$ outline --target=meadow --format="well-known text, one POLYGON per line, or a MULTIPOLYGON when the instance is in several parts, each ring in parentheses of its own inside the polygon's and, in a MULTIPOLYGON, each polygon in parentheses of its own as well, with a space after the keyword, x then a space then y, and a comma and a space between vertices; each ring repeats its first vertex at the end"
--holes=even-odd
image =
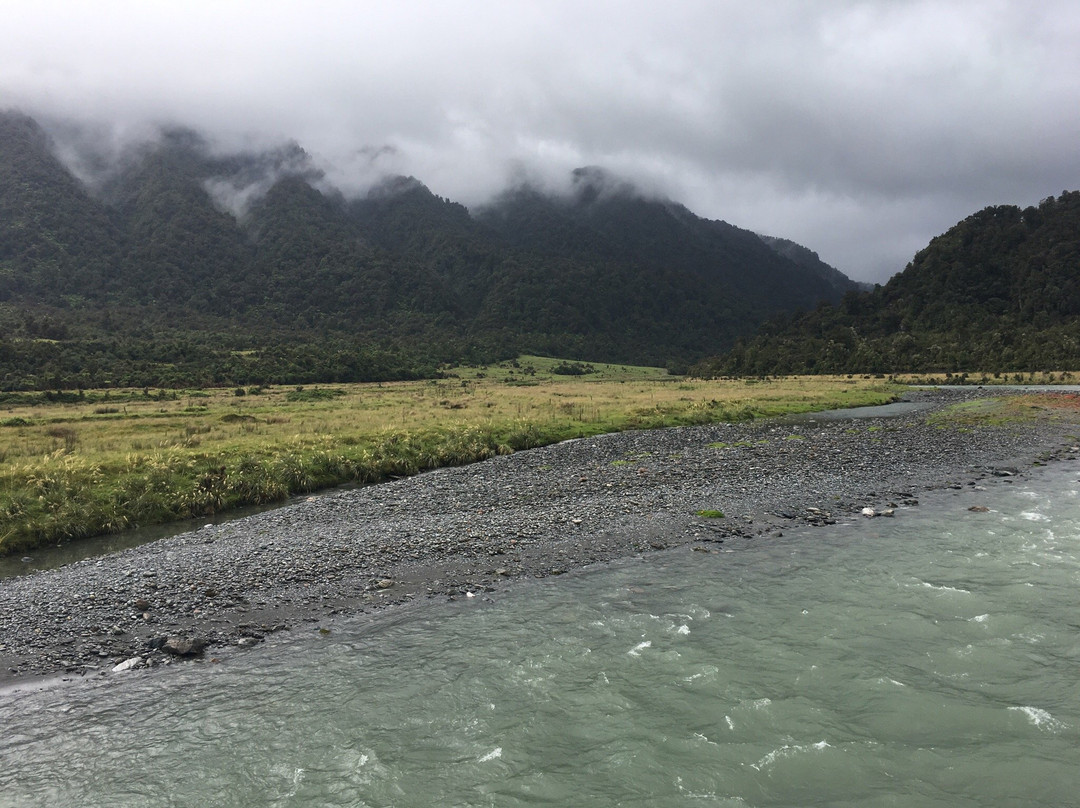
POLYGON ((522 357, 493 366, 453 368, 441 379, 394 383, 196 390, 117 390, 56 394, 21 394, 0 403, 0 555, 145 525, 219 513, 239 506, 277 502, 293 495, 347 483, 367 484, 442 466, 458 465, 562 440, 615 431, 742 420, 794 412, 883 403, 893 399, 899 387, 880 377, 805 377, 699 380, 668 376, 664 369, 571 362, 537 357, 522 357))

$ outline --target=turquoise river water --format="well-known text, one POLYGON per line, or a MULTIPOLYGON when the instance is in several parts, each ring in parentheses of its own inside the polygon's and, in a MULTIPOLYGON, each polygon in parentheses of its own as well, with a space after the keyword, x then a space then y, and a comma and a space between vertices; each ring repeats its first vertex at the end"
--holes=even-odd
POLYGON ((864 519, 829 528, 803 528, 706 553, 683 548, 551 579, 518 584, 494 595, 410 609, 391 615, 302 628, 220 663, 121 674, 30 692, 0 693, 0 806, 919 806, 1080 806, 1080 486, 1077 465, 1066 462, 1027 479, 934 494, 890 519, 864 519))

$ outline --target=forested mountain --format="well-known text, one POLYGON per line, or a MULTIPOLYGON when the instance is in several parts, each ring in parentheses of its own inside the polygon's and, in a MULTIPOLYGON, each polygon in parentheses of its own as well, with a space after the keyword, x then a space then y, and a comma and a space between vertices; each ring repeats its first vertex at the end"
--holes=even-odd
POLYGON ((436 196, 415 178, 390 177, 360 198, 347 199, 328 183, 297 144, 259 154, 216 155, 196 133, 181 129, 165 130, 157 141, 132 150, 90 190, 57 158, 49 138, 35 121, 16 113, 0 113, 0 388, 267 382, 399 377, 429 374, 442 361, 490 359, 528 350, 583 359, 683 364, 726 348, 771 315, 837 299, 852 282, 783 254, 749 231, 699 217, 670 200, 651 198, 595 168, 575 171, 571 195, 557 196, 520 186, 474 215, 462 205, 436 196))
POLYGON ((768 323, 757 338, 742 342, 726 354, 696 366, 700 374, 826 372, 1080 370, 1080 192, 1065 192, 1058 198, 1049 197, 1036 207, 995 206, 975 213, 929 243, 902 272, 872 292, 848 294, 838 305, 822 306, 809 313, 768 323))
POLYGON ((856 286, 849 280, 841 292, 826 280, 774 252, 756 234, 722 222, 705 220, 669 200, 647 198, 596 167, 575 170, 571 195, 564 197, 546 195, 526 186, 510 191, 478 214, 479 221, 491 228, 507 244, 528 255, 540 257, 494 286, 489 304, 481 316, 522 330, 530 323, 547 332, 568 331, 583 338, 579 352, 589 343, 612 355, 627 347, 643 360, 663 363, 662 349, 683 357, 692 356, 708 343, 729 343, 739 335, 749 333, 772 312, 805 308, 808 301, 835 298, 856 286))
POLYGON ((0 299, 57 300, 65 295, 84 292, 100 295, 111 280, 121 251, 122 237, 107 209, 93 200, 88 193, 51 152, 48 136, 29 118, 15 114, 0 114, 0 299))

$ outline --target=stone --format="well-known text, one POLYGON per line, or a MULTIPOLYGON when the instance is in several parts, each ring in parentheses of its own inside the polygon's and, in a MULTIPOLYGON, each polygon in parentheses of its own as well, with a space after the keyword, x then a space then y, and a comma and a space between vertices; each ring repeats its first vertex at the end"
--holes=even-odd
POLYGON ((982 513, 989 512, 990 509, 986 506, 976 505, 968 508, 969 511, 982 513))
POLYGON ((116 665, 112 668, 112 672, 117 673, 131 670, 142 666, 144 661, 142 657, 137 656, 128 659, 116 665))
POLYGON ((161 649, 173 655, 185 657, 190 656, 198 656, 202 654, 207 644, 206 641, 200 638, 186 638, 178 636, 169 636, 161 649))
POLYGON ((861 509, 861 514, 865 517, 872 518, 878 515, 874 508, 870 507, 865 507, 861 509))
POLYGON ((376 584, 377 589, 387 589, 393 587, 395 582, 391 579, 380 579, 376 584))

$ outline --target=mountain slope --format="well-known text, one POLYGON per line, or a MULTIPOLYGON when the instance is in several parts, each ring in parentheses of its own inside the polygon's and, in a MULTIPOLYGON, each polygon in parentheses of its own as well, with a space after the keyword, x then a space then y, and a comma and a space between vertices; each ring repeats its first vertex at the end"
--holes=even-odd
POLYGON ((91 193, 55 158, 49 138, 31 118, 0 112, 0 336, 14 368, 4 385, 93 383, 130 379, 131 357, 138 357, 139 380, 154 379, 154 366, 173 384, 186 373, 175 370, 204 348, 221 360, 209 377, 226 383, 251 369, 237 358, 302 346, 323 357, 333 344, 343 368, 346 354, 376 346, 413 353, 409 368, 530 351, 578 358, 680 365, 721 350, 771 316, 840 297, 836 280, 779 253, 750 231, 698 217, 677 202, 646 197, 597 168, 575 171, 571 196, 555 196, 520 187, 474 215, 461 205, 437 196, 415 178, 391 177, 362 197, 348 200, 331 187, 296 143, 268 153, 218 154, 194 131, 174 129, 124 155, 121 165, 91 193), (50 354, 48 374, 35 371, 38 354, 50 354), (26 341, 44 337, 62 340, 51 347, 26 341))
POLYGON ((203 157, 204 144, 192 132, 178 131, 168 133, 161 144, 148 151, 106 190, 115 207, 115 217, 123 231, 125 247, 122 264, 123 298, 130 303, 157 304, 171 309, 189 308, 225 316, 238 313, 235 295, 245 283, 245 272, 251 253, 234 217, 216 207, 202 184, 211 169, 203 157))
POLYGON ((704 363, 697 369, 703 373, 847 372, 1080 369, 1080 192, 1064 192, 1059 198, 1048 197, 1038 207, 992 206, 963 220, 919 252, 905 270, 872 292, 847 295, 839 305, 823 307, 787 322, 772 322, 758 336, 719 358, 704 363))
POLYGON ((496 278, 481 317, 523 328, 530 325, 540 331, 561 329, 616 355, 632 345, 635 356, 652 362, 663 359, 653 345, 668 351, 668 356, 698 356, 710 346, 728 344, 738 335, 750 333, 769 315, 810 306, 818 300, 838 300, 840 294, 831 283, 772 250, 756 235, 723 222, 704 220, 670 200, 648 199, 596 168, 576 170, 571 197, 548 196, 529 187, 517 188, 478 213, 478 219, 521 255, 540 257, 496 278))
POLYGON ((122 238, 106 207, 92 198, 52 153, 48 137, 32 119, 15 113, 0 114, 0 301, 27 295, 45 296, 57 301, 64 295, 98 295, 111 286, 119 257, 122 238))

